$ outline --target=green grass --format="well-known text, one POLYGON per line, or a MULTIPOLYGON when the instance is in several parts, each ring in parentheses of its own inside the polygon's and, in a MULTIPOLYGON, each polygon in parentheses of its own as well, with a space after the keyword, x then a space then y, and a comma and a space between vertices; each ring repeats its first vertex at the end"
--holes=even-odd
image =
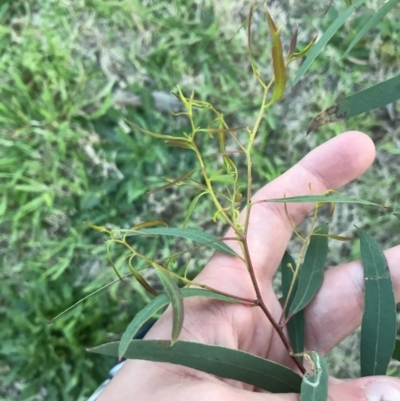
MULTIPOLYGON (((86 227, 83 222, 127 228, 143 220, 161 217, 171 225, 183 222, 183 210, 194 193, 170 190, 148 197, 146 191, 163 183, 162 176, 176 177, 194 167, 194 159, 189 152, 169 147, 128 128, 124 117, 153 132, 177 133, 187 129, 187 121, 156 110, 151 94, 155 90, 168 93, 179 84, 188 95, 193 88, 197 97, 210 102, 223 112, 232 127, 252 123, 262 94, 248 63, 245 29, 239 29, 248 12, 246 2, 203 2, 201 7, 194 1, 150 2, 145 6, 140 1, 26 1, 0 2, 0 227, 2 292, 0 298, 0 321, 5 322, 0 335, 0 400, 15 400, 23 390, 23 398, 54 400, 84 400, 104 378, 113 361, 85 353, 85 348, 119 336, 130 319, 145 303, 146 297, 134 282, 114 286, 90 299, 77 309, 49 326, 46 322, 67 307, 114 278, 105 253, 104 237, 86 227), (116 93, 138 94, 143 107, 118 108, 114 101, 116 93)), ((398 7, 351 53, 356 60, 341 60, 340 55, 354 36, 356 24, 362 22, 361 14, 336 35, 295 91, 284 99, 263 121, 254 157, 255 164, 254 183, 258 187, 279 175, 311 149, 344 129, 359 129, 371 134, 378 147, 378 159, 373 168, 352 190, 374 201, 391 200, 396 206, 400 191, 397 183, 399 135, 395 122, 389 120, 384 109, 346 122, 326 127, 306 138, 304 133, 313 115, 343 96, 390 76, 399 60, 398 47, 400 39, 395 17, 398 7)), ((305 17, 302 8, 290 1, 280 10, 271 6, 272 15, 282 24, 285 14, 292 29, 296 20, 300 23, 299 45, 306 45, 318 28, 325 29, 335 15, 334 7, 322 20, 323 7, 313 6, 314 14, 305 17)), ((358 224, 364 222, 386 247, 400 241, 397 222, 374 211, 357 211, 352 214, 358 224)), ((261 14, 255 18, 253 51, 262 75, 270 75, 269 44, 261 14)), ((141 246, 144 251, 166 255, 170 245, 144 242, 141 246)), ((212 230, 210 220, 195 212, 193 224, 212 230)), ((334 249, 337 258, 347 257, 351 251, 343 245, 334 249)), ((337 230, 351 230, 352 225, 338 216, 337 230)), ((200 112, 196 122, 207 127, 207 115, 200 112)), ((124 273, 122 257, 116 248, 114 252, 124 273)), ((285 44, 293 31, 284 29, 285 44)), ((377 2, 366 2, 376 10, 377 2)), ((337 10, 341 3, 333 2, 337 10)))

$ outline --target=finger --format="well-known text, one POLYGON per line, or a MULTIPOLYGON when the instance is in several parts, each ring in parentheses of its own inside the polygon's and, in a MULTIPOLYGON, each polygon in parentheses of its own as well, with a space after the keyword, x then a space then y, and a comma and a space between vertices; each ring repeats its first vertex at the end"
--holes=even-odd
MULTIPOLYGON (((329 189, 336 189, 350 182, 362 174, 372 164, 375 154, 375 148, 370 138, 361 132, 347 132, 332 139, 313 150, 298 163, 284 174, 258 191, 253 198, 253 202, 268 199, 310 194, 310 187, 313 194, 320 194, 329 189)), ((272 277, 278 267, 287 244, 292 234, 292 230, 285 213, 283 204, 273 203, 259 203, 253 205, 251 211, 247 238, 253 266, 255 268, 257 277, 263 281, 272 277)), ((201 275, 202 279, 216 279, 220 273, 227 278, 226 269, 232 272, 232 258, 217 254, 210 262, 201 275)), ((288 204, 289 215, 294 224, 298 225, 310 212, 314 208, 315 204, 288 204)), ((232 278, 221 283, 226 288, 236 284, 240 287, 244 278, 237 274, 236 278, 229 274, 232 278)), ((235 236, 233 230, 228 230, 227 237, 235 236)), ((235 250, 240 251, 238 244, 234 244, 235 250)))
MULTIPOLYGON (((354 261, 328 270, 325 274, 324 282, 316 296, 306 311, 307 322, 311 322, 307 325, 307 348, 324 353, 329 351, 357 328, 361 323, 362 314, 364 309, 364 278, 363 269, 360 261, 354 261)), ((395 247, 385 251, 385 255, 388 262, 391 276, 393 283, 396 301, 400 302, 400 246, 395 247)))
POLYGON ((400 380, 395 378, 374 376, 376 377, 367 377, 359 379, 345 381, 341 383, 330 386, 329 391, 329 401, 336 401, 400 401, 400 380))
MULTIPOLYGON (((300 401, 300 394, 274 394, 262 392, 253 392, 251 386, 245 385, 241 382, 221 379, 212 375, 175 365, 134 360, 136 361, 128 361, 111 381, 102 393, 99 400, 127 401, 136 399, 138 394, 148 401, 164 400, 187 401, 185 400, 199 401, 300 401)), ((376 376, 344 381, 331 378, 329 388, 329 401, 400 401, 400 379, 384 376, 376 376)))
MULTIPOLYGON (((400 380, 392 377, 382 377, 376 376, 352 380, 344 381, 329 386, 329 392, 328 401, 400 401, 400 380)), ((226 394, 225 399, 224 397, 214 398, 207 398, 212 400, 259 401, 300 401, 300 394, 278 394, 250 393, 246 391, 235 389, 226 389, 232 394, 226 394)))

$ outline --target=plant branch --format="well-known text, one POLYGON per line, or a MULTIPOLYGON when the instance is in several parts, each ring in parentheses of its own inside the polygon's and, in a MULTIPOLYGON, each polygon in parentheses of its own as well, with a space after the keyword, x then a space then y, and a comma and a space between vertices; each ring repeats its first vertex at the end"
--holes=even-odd
POLYGON ((233 222, 225 212, 216 196, 206 169, 203 159, 199 150, 197 146, 194 141, 192 143, 193 149, 198 159, 203 176, 205 180, 209 195, 210 195, 216 207, 218 212, 222 214, 226 221, 233 229, 237 235, 241 235, 240 234, 236 226, 233 222))
POLYGON ((270 85, 265 88, 260 110, 258 114, 257 119, 254 125, 253 129, 250 133, 249 140, 245 154, 246 154, 247 174, 247 184, 248 182, 247 191, 247 201, 246 214, 244 226, 244 236, 247 237, 250 215, 251 208, 252 186, 252 169, 251 152, 254 140, 257 133, 263 117, 265 104, 266 104, 269 87, 270 85))
POLYGON ((283 331, 283 329, 274 318, 268 309, 264 302, 256 277, 253 265, 252 264, 248 247, 247 240, 243 239, 244 254, 250 275, 257 298, 258 304, 278 334, 281 339, 283 344, 287 350, 292 359, 296 365, 303 374, 307 372, 304 367, 299 360, 294 356, 290 354, 294 352, 293 351, 291 346, 283 331))

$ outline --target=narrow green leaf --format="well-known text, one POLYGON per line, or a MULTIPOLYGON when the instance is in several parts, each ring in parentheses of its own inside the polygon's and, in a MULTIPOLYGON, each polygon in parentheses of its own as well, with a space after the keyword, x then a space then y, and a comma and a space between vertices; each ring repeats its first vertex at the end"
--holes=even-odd
POLYGON ((273 20, 271 16, 267 10, 267 20, 270 33, 272 40, 272 56, 274 75, 275 80, 273 92, 271 101, 272 103, 280 99, 283 95, 284 90, 286 85, 287 76, 286 75, 286 69, 281 40, 280 33, 280 29, 277 29, 273 20))
POLYGON ((186 213, 182 229, 185 230, 189 221, 191 215, 198 201, 203 195, 207 194, 207 192, 203 192, 199 194, 192 200, 186 213))
POLYGON ((97 231, 104 232, 108 234, 111 234, 111 231, 107 229, 103 226, 94 225, 90 223, 86 222, 83 222, 91 228, 97 231))
MULTIPOLYGON (((306 307, 313 298, 323 282, 324 270, 326 260, 328 251, 328 237, 326 236, 317 235, 311 237, 298 278, 298 286, 292 303, 289 308, 288 316, 294 315, 306 307)), ((315 230, 320 234, 328 234, 328 224, 324 224, 315 230)))
POLYGON ((294 53, 295 53, 296 48, 297 44, 298 32, 298 23, 296 26, 296 29, 291 39, 288 52, 288 58, 294 53))
POLYGON ((348 47, 343 57, 344 59, 353 48, 361 39, 366 33, 368 31, 378 23, 378 21, 384 17, 400 0, 389 0, 371 17, 359 31, 348 47))
MULTIPOLYGON (((283 393, 300 392, 301 377, 287 367, 245 352, 219 346, 183 341, 179 341, 172 345, 170 341, 154 340, 132 340, 125 354, 127 358, 173 363, 192 368, 221 377, 240 381, 274 393, 283 393)), ((117 357, 119 342, 113 342, 88 350, 95 353, 117 357)))
MULTIPOLYGON (((119 344, 118 357, 122 359, 128 347, 130 342, 135 336, 144 324, 152 318, 159 311, 170 303, 169 297, 164 293, 155 298, 139 312, 136 315, 126 329, 122 336, 119 344)), ((198 296, 210 298, 233 303, 239 303, 237 299, 214 293, 208 290, 191 288, 184 288, 180 290, 183 298, 193 297, 198 296)))
POLYGON ((400 219, 400 213, 392 213, 399 219, 400 219))
POLYGON ((187 178, 191 177, 195 172, 199 170, 199 168, 196 168, 175 179, 167 179, 168 183, 162 186, 149 191, 148 194, 150 194, 163 190, 167 189, 175 185, 179 185, 184 182, 187 178))
POLYGON ((394 77, 371 87, 340 100, 329 107, 314 117, 307 130, 307 134, 324 125, 352 117, 386 105, 394 102, 400 98, 400 74, 394 77))
POLYGON ((132 230, 139 230, 156 226, 161 226, 168 227, 167 223, 161 220, 151 220, 139 224, 132 227, 132 230))
MULTIPOLYGON (((120 283, 120 278, 108 283, 105 285, 97 289, 81 299, 69 307, 64 310, 56 316, 47 322, 47 324, 51 324, 52 323, 56 320, 76 307, 82 303, 86 300, 109 287, 110 286, 116 283, 120 283)), ((132 274, 129 274, 124 276, 121 278, 126 278, 130 276, 132 274)))
POLYGON ((339 29, 356 8, 360 6, 366 0, 359 0, 350 6, 342 12, 328 28, 324 33, 320 39, 311 49, 306 59, 299 69, 295 77, 292 85, 297 84, 301 78, 311 65, 315 59, 319 54, 332 37, 339 29))
POLYGON ((180 290, 177 284, 170 274, 160 268, 155 267, 155 269, 167 294, 171 304, 173 316, 172 331, 171 339, 173 344, 177 341, 183 325, 184 313, 183 298, 181 294, 180 290))
POLYGON ((183 139, 184 138, 181 138, 177 139, 169 139, 164 142, 168 145, 174 146, 185 149, 193 149, 193 145, 191 140, 183 139))
POLYGON ((252 54, 251 37, 251 32, 252 20, 253 14, 257 8, 254 2, 253 4, 251 4, 248 18, 247 27, 248 48, 249 60, 254 74, 259 82, 263 88, 267 87, 261 75, 258 70, 252 54))
POLYGON ((167 135, 155 133, 152 132, 144 129, 140 127, 134 123, 128 120, 125 120, 129 125, 140 132, 153 137, 166 140, 178 140, 183 139, 185 138, 170 136, 172 135, 167 135))
MULTIPOLYGON (((297 354, 303 353, 304 349, 305 333, 305 324, 304 311, 302 310, 295 314, 286 325, 292 346, 293 352, 297 354)), ((283 298, 286 300, 294 276, 293 271, 296 267, 296 263, 289 253, 286 251, 283 257, 281 265, 282 275, 282 290, 283 298), (288 266, 291 265, 292 269, 288 266)), ((294 298, 298 284, 297 280, 289 298, 288 306, 290 306, 294 298)))
MULTIPOLYGON (((154 296, 158 296, 158 292, 154 289, 151 286, 141 274, 133 267, 131 263, 132 259, 132 256, 129 260, 129 268, 131 272, 134 277, 144 289, 154 296)), ((110 253, 109 255, 109 259, 115 272, 116 272, 118 276, 122 281, 122 277, 119 274, 111 258, 110 253)))
POLYGON ((317 36, 315 36, 310 42, 307 46, 300 51, 299 52, 295 52, 289 55, 287 60, 287 64, 290 64, 291 62, 296 60, 306 55, 310 50, 314 44, 317 38, 317 36))
POLYGON ((312 374, 306 374, 304 375, 301 387, 301 394, 300 401, 324 401, 328 400, 328 383, 329 377, 328 372, 327 365, 323 357, 316 352, 312 351, 307 353, 312 369, 312 374))
POLYGON ((167 227, 160 227, 158 228, 152 228, 140 230, 138 234, 159 235, 164 235, 169 236, 180 237, 198 242, 202 244, 208 245, 214 249, 223 253, 234 256, 238 256, 231 248, 224 243, 217 237, 211 234, 206 233, 199 230, 189 228, 185 230, 179 228, 167 227))
POLYGON ((311 195, 297 196, 284 198, 266 199, 265 202, 278 203, 318 203, 322 202, 331 203, 331 202, 336 203, 352 203, 357 204, 370 205, 384 207, 383 205, 378 204, 362 199, 344 196, 337 194, 329 194, 327 195, 311 195))
POLYGON ((392 356, 392 358, 397 360, 400 361, 400 340, 396 340, 395 342, 395 346, 392 356))
POLYGON ((361 376, 385 375, 391 357, 394 349, 396 336, 396 306, 392 282, 389 271, 388 265, 383 252, 373 237, 364 231, 359 229, 361 258, 364 269, 365 295, 365 300, 364 313, 362 318, 361 333, 361 376))

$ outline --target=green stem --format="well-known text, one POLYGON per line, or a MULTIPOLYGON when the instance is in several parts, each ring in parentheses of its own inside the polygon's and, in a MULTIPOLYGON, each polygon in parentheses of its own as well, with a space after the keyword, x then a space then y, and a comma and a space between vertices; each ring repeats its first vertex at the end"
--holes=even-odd
POLYGON ((133 249, 126 241, 119 240, 115 240, 115 242, 124 244, 134 255, 144 260, 151 265, 161 269, 167 272, 167 273, 181 281, 187 285, 192 285, 223 295, 251 305, 258 305, 257 300, 241 297, 220 291, 214 288, 208 286, 204 284, 193 281, 181 276, 178 274, 166 268, 166 267, 155 261, 150 259, 149 258, 133 249))
POLYGON ((216 207, 218 212, 222 214, 228 224, 229 224, 238 236, 240 233, 235 225, 225 212, 223 209, 221 204, 216 196, 206 169, 203 159, 199 150, 197 146, 193 141, 192 143, 193 149, 198 159, 203 176, 205 180, 209 195, 210 195, 216 207))
POLYGON ((244 227, 244 236, 247 237, 250 215, 251 208, 252 186, 252 169, 251 152, 254 140, 264 115, 264 110, 267 99, 268 91, 270 85, 268 85, 264 91, 262 102, 256 121, 252 130, 250 133, 249 140, 247 148, 245 152, 246 156, 247 172, 247 180, 248 184, 247 191, 247 203, 245 220, 244 227))

